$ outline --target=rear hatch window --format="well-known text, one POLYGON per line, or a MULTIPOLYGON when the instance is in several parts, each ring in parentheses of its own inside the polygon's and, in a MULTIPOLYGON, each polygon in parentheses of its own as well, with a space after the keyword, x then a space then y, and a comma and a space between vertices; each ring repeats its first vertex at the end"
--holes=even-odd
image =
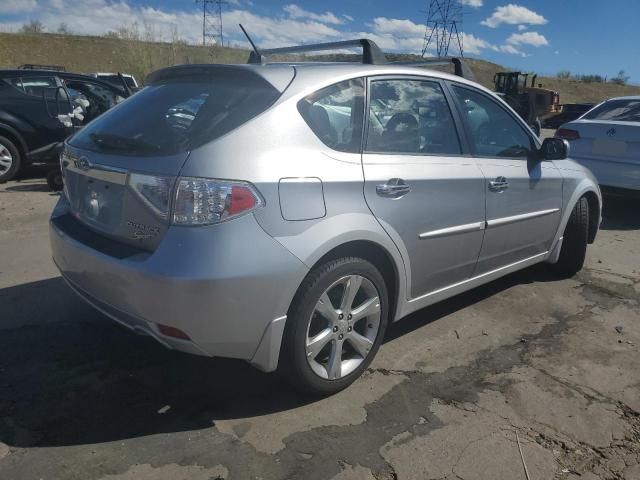
POLYGON ((253 72, 239 69, 210 69, 211 73, 164 80, 146 87, 84 128, 69 141, 72 146, 83 149, 129 156, 146 156, 173 155, 191 150, 222 136, 263 112, 276 101, 280 93, 274 86, 253 72))

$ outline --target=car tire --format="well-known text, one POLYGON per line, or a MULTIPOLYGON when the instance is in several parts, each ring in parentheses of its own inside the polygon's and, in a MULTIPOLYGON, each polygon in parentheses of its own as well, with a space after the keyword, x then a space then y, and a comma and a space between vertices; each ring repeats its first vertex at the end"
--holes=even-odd
POLYGON ((62 191, 64 187, 63 178, 60 169, 54 169, 47 174, 46 179, 47 184, 51 190, 55 192, 62 191))
POLYGON ((558 262, 553 265, 553 270, 557 273, 563 276, 570 277, 574 275, 582 269, 585 260, 589 231, 589 206, 586 197, 581 197, 576 204, 573 209, 563 235, 563 241, 558 262))
POLYGON ((369 261, 355 257, 344 257, 329 261, 314 268, 303 281, 290 308, 285 329, 278 370, 293 387, 306 393, 323 396, 334 394, 350 385, 363 373, 375 356, 385 335, 389 314, 387 286, 379 270, 369 261), (330 337, 318 354, 311 357, 312 340, 322 334, 330 337), (357 285, 358 291, 353 294, 352 306, 342 309, 340 303, 349 304, 344 300, 347 289, 356 290, 348 285, 357 285), (321 297, 331 300, 330 313, 326 318, 318 310, 318 305, 327 305, 321 301, 321 297), (340 377, 330 366, 338 364, 334 360, 336 351, 340 351, 340 377), (365 306, 371 306, 371 315, 363 316, 365 306), (353 347, 360 343, 360 351, 367 351, 363 356, 353 347), (368 338, 364 349, 361 342, 364 337, 368 338), (327 318, 335 313, 334 323, 327 318), (374 311, 377 294, 378 313, 374 311), (327 359, 326 366, 322 363, 326 355, 327 359))
POLYGON ((11 140, 6 137, 0 135, 0 182, 3 183, 14 178, 20 169, 21 163, 21 158, 19 150, 11 140))

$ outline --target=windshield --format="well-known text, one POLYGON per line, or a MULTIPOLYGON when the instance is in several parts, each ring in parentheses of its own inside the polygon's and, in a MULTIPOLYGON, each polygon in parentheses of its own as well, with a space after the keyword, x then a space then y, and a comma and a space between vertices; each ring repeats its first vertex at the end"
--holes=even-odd
POLYGON ((194 81, 168 81, 148 86, 91 123, 70 140, 71 145, 84 149, 115 152, 126 155, 171 155, 190 150, 216 139, 261 113, 274 103, 280 94, 275 88, 257 75, 221 74, 214 77, 201 78, 194 81))
POLYGON ((598 120, 621 121, 640 122, 640 99, 635 99, 631 100, 627 99, 619 99, 617 100, 611 100, 604 103, 587 113, 583 118, 589 120, 598 120))

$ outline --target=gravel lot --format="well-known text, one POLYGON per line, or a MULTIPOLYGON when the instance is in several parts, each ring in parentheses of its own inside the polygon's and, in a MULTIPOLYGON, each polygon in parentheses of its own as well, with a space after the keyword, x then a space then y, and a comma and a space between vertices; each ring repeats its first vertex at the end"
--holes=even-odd
POLYGON ((604 222, 595 245, 590 246, 587 267, 574 279, 560 280, 538 265, 417 313, 392 326, 375 362, 365 376, 348 390, 319 402, 296 395, 271 375, 262 374, 242 362, 194 357, 166 350, 149 339, 131 334, 82 303, 63 283, 50 259, 46 219, 57 197, 48 191, 43 181, 37 179, 0 184, 0 479, 167 479, 409 479, 526 479, 524 464, 531 479, 640 479, 640 202, 627 199, 606 199, 604 222))

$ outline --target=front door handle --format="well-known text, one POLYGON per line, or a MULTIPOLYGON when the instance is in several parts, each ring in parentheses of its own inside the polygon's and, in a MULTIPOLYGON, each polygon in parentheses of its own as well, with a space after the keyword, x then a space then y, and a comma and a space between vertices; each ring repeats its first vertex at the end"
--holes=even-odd
POLYGON ((508 188, 509 184, 507 180, 504 176, 500 176, 496 178, 496 179, 489 182, 489 190, 497 192, 501 192, 508 188))
POLYGON ((409 193, 410 191, 410 186, 403 179, 397 178, 392 178, 385 183, 376 186, 376 193, 380 196, 388 198, 399 198, 409 193))

